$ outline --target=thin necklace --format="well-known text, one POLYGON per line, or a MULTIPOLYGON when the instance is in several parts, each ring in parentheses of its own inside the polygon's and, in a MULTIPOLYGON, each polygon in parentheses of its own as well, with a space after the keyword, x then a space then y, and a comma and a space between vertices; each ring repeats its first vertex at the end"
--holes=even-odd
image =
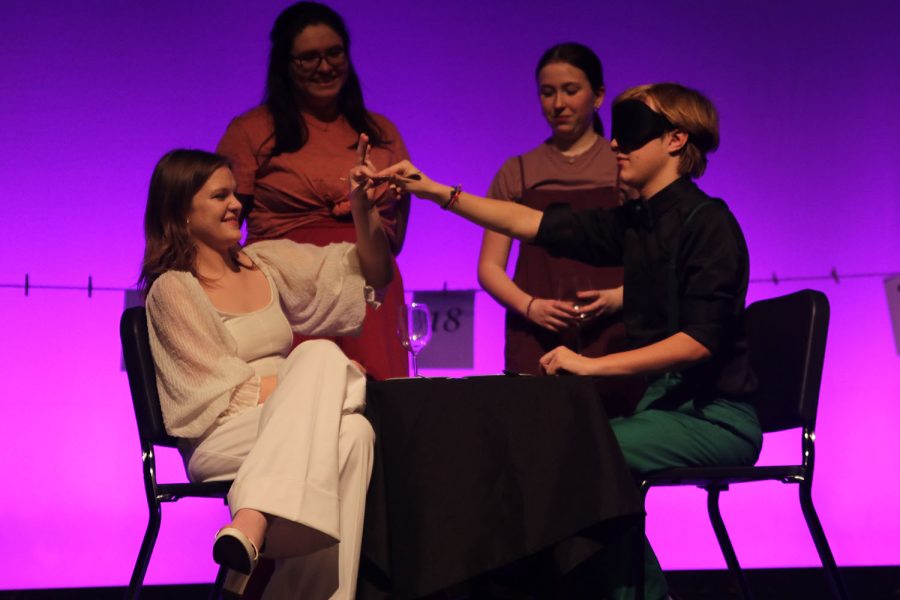
POLYGON ((572 153, 569 151, 562 151, 556 146, 552 144, 553 148, 557 150, 560 154, 566 158, 575 158, 580 156, 584 154, 590 150, 595 145, 597 141, 600 136, 595 132, 593 132, 593 138, 589 144, 582 150, 572 153))
POLYGON ((596 144, 600 136, 594 132, 594 140, 583 150, 574 154, 568 154, 559 149, 556 145, 551 142, 550 145, 553 150, 568 164, 574 164, 581 157, 588 153, 596 144))

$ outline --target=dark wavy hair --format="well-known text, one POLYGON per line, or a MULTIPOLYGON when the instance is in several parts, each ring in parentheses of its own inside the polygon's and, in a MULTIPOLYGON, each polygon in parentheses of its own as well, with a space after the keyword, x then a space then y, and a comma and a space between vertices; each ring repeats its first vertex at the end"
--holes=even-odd
POLYGON ((139 289, 144 297, 158 277, 170 270, 187 271, 198 277, 195 266, 196 248, 188 231, 187 220, 194 197, 216 170, 223 167, 230 168, 230 162, 223 156, 200 150, 176 149, 165 154, 158 162, 151 177, 144 220, 145 248, 141 271, 138 282, 139 289))
POLYGON ((340 91, 337 99, 339 111, 357 133, 367 133, 372 145, 383 146, 388 142, 384 134, 365 107, 360 82, 351 60, 349 35, 342 17, 328 6, 315 2, 298 2, 284 9, 276 19, 270 34, 271 45, 263 104, 268 108, 274 123, 274 145, 271 156, 297 151, 308 142, 308 129, 304 120, 299 116, 303 101, 294 94, 291 73, 291 54, 295 37, 306 27, 319 24, 328 26, 336 32, 342 40, 347 59, 347 80, 340 91))
MULTIPOLYGON (((594 92, 597 96, 604 90, 603 69, 601 61, 589 47, 575 42, 568 42, 555 45, 544 52, 538 63, 535 74, 537 79, 541 70, 549 64, 558 63, 565 63, 580 69, 586 76, 594 92)), ((595 111, 593 119, 593 129, 600 135, 604 135, 603 123, 595 111)))

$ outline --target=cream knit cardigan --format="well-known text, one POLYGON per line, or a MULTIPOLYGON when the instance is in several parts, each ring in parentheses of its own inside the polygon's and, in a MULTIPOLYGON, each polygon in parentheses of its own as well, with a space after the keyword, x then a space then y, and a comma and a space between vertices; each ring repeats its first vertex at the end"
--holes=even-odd
MULTIPOLYGON (((167 432, 174 437, 195 438, 243 410, 257 404, 259 381, 252 367, 237 356, 237 345, 197 279, 188 272, 170 271, 160 276, 151 287, 146 300, 150 342, 156 368, 157 385, 163 417, 167 432)), ((278 291, 282 307, 294 332, 302 334, 330 336, 356 334, 361 329, 365 313, 366 301, 373 302, 373 289, 364 285, 355 246, 346 242, 321 247, 284 240, 255 243, 243 250, 274 283, 278 291)))

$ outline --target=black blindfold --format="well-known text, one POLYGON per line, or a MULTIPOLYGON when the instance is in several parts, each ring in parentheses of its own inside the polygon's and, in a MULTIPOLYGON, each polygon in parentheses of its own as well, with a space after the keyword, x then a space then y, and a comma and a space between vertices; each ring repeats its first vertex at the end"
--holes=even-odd
POLYGON ((659 138, 668 131, 674 129, 673 125, 661 114, 654 111, 643 102, 635 99, 630 99, 615 104, 612 109, 612 123, 611 138, 615 139, 621 152, 629 153, 642 147, 651 141, 659 138))

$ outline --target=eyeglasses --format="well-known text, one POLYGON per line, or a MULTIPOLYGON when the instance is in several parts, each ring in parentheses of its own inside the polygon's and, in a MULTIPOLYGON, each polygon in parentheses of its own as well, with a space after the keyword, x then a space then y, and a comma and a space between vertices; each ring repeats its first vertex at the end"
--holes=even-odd
POLYGON ((343 67, 347 60, 345 48, 341 46, 336 46, 321 52, 313 51, 303 52, 295 55, 291 55, 291 59, 302 69, 308 71, 313 71, 319 68, 323 59, 333 68, 343 67))

